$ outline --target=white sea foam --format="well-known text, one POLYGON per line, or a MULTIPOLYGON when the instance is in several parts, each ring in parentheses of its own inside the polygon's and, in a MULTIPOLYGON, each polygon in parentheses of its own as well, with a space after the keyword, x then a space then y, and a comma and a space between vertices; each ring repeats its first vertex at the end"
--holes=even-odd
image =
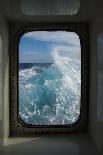
POLYGON ((19 76, 21 80, 21 78, 28 79, 33 76, 37 75, 37 73, 34 67, 33 67, 29 69, 24 69, 19 71, 19 76))
MULTIPOLYGON (((34 125, 50 125, 67 124, 71 124, 77 121, 80 114, 80 110, 81 88, 81 63, 79 59, 72 58, 66 57, 60 55, 60 49, 53 49, 53 54, 54 64, 47 68, 47 67, 42 68, 44 67, 41 66, 42 72, 38 74, 36 70, 38 66, 37 67, 35 66, 29 69, 20 70, 19 73, 20 78, 19 83, 19 92, 20 108, 19 106, 20 111, 20 115, 23 120, 27 123, 34 125), (32 76, 32 80, 30 82, 30 80, 32 76)), ((40 65, 39 68, 40 70, 40 65)))

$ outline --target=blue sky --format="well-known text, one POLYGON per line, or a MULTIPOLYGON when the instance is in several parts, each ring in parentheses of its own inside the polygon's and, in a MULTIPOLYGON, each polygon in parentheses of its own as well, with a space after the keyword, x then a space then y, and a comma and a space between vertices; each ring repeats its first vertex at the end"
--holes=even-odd
POLYGON ((55 49, 59 51, 59 54, 61 54, 61 56, 66 56, 64 57, 70 56, 75 57, 78 59, 80 59, 80 42, 79 37, 76 33, 72 32, 60 31, 55 31, 51 32, 45 31, 34 31, 26 33, 21 37, 19 45, 19 62, 22 63, 45 63, 54 62, 53 56, 54 52, 55 49))

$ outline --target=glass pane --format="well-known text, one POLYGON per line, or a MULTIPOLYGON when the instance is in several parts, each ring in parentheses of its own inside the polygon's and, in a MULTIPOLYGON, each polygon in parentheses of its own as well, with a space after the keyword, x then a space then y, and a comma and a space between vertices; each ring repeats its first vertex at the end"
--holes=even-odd
POLYGON ((19 45, 19 84, 19 116, 25 123, 33 125, 66 125, 72 124, 78 120, 80 113, 81 86, 81 52, 80 41, 79 37, 75 32, 59 31, 34 31, 26 33, 21 37, 19 45))
POLYGON ((24 13, 22 14, 29 15, 73 15, 77 13, 80 7, 80 0, 51 0, 53 1, 47 0, 42 0, 44 1, 40 0, 21 0, 20 2, 22 12, 24 13))

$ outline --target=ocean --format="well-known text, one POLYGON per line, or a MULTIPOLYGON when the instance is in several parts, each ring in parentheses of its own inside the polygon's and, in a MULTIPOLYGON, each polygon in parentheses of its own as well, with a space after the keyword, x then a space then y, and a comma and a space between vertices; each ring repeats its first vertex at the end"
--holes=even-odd
POLYGON ((34 125, 69 125, 75 123, 78 119, 80 115, 80 111, 81 89, 81 63, 80 61, 76 59, 72 59, 64 57, 65 58, 59 59, 58 58, 57 63, 19 63, 19 111, 19 115, 23 121, 27 124, 34 125))

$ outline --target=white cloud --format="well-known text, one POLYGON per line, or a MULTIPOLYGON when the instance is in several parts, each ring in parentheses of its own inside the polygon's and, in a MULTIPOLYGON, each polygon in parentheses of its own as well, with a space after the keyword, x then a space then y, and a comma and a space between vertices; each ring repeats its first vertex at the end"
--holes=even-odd
POLYGON ((80 40, 78 35, 74 32, 60 31, 52 31, 54 32, 46 31, 31 31, 33 32, 29 32, 23 35, 25 36, 22 37, 26 37, 31 38, 36 40, 45 41, 51 41, 58 42, 58 41, 62 43, 67 43, 65 44, 76 46, 80 46, 80 40))
MULTIPOLYGON (((22 53, 21 56, 21 63, 25 57, 25 61, 29 62, 44 62, 48 61, 52 62, 54 58, 53 58, 55 54, 54 51, 56 50, 60 56, 74 58, 80 60, 81 58, 81 49, 79 36, 74 32, 58 31, 53 32, 41 31, 36 31, 34 32, 30 32, 26 33, 23 37, 27 38, 31 38, 35 40, 46 41, 54 41, 49 44, 48 43, 49 49, 49 51, 45 53, 45 52, 30 51, 26 51, 27 50, 25 49, 25 54, 22 53)), ((29 49, 32 50, 34 49, 29 49)))
POLYGON ((32 52, 28 52, 22 53, 21 51, 20 56, 19 62, 22 63, 20 62, 25 63, 36 63, 40 62, 43 63, 48 62, 52 62, 52 59, 50 54, 49 52, 46 56, 44 53, 32 52))

